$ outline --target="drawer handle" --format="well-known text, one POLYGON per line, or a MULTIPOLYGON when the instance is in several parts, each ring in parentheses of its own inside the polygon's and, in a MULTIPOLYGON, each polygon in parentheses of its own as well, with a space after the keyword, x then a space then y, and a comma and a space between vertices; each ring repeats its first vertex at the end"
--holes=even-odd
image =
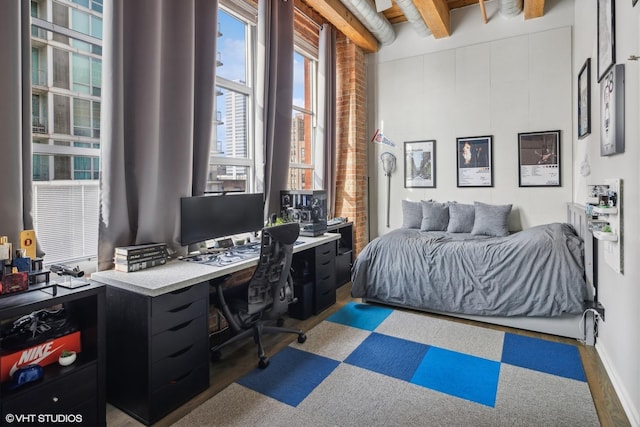
POLYGON ((329 250, 322 252, 322 255, 328 255, 331 251, 332 250, 329 250))
POLYGON ((175 313, 186 309, 192 305, 194 303, 188 303, 186 304, 171 310, 168 311, 171 313, 175 313))
POLYGON ((326 280, 330 278, 331 276, 332 275, 328 275, 323 278, 320 280, 326 280))
POLYGON ((193 319, 191 320, 190 320, 181 324, 177 325, 174 327, 169 329, 169 330, 174 332, 184 328, 188 326, 192 323, 193 319))
POLYGON ((167 357, 172 358, 174 358, 179 356, 183 354, 188 352, 193 346, 194 345, 189 345, 189 346, 172 354, 167 357))
POLYGON ((320 264, 323 266, 329 265, 331 263, 330 259, 329 261, 325 261, 327 262, 320 264))
POLYGON ((169 381, 169 384, 175 384, 181 381, 190 375, 192 371, 190 371, 179 377, 169 381))
POLYGON ((170 293, 174 295, 178 295, 178 294, 190 291, 192 288, 192 286, 188 287, 187 287, 170 292, 170 293))

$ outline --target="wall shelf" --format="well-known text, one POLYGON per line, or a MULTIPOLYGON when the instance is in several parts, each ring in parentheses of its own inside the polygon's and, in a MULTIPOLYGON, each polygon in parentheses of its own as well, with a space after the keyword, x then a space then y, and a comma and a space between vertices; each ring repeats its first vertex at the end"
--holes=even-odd
POLYGON ((599 231, 593 231, 593 236, 597 239, 602 241, 606 241, 615 242, 619 239, 616 233, 599 231))
POLYGON ((593 209, 593 213, 601 215, 615 215, 619 212, 618 211, 617 207, 608 207, 594 206, 593 209))

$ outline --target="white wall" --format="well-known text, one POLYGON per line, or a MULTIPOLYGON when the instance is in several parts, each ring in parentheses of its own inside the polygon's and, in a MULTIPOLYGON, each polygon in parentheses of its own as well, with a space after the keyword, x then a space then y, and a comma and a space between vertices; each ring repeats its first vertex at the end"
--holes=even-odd
POLYGON ((606 310, 606 322, 600 322, 596 347, 633 426, 640 426, 640 331, 640 310, 636 307, 640 300, 640 179, 640 61, 628 60, 629 55, 640 55, 640 4, 633 8, 630 0, 616 1, 616 62, 625 64, 625 127, 626 149, 624 154, 602 157, 599 153, 599 86, 596 80, 596 0, 545 1, 545 17, 524 22, 522 15, 509 20, 497 14, 495 1, 486 3, 489 23, 483 25, 478 5, 456 10, 452 13, 453 36, 445 39, 419 38, 408 23, 395 25, 398 35, 395 42, 368 56, 368 126, 371 136, 383 119, 385 134, 396 143, 395 149, 370 143, 369 160, 370 192, 370 233, 373 238, 401 225, 400 201, 425 199, 514 203, 510 227, 514 229, 552 221, 564 221, 566 202, 586 203, 586 186, 610 178, 622 178, 624 183, 624 273, 619 275, 605 263, 601 242, 598 263, 599 298, 606 310), (519 188, 517 166, 517 132, 562 129, 562 188, 519 188), (490 189, 457 188, 455 170, 455 137, 494 135, 494 187, 490 189), (436 189, 405 189, 403 183, 404 170, 403 141, 436 139, 436 189), (576 127, 577 75, 587 57, 592 58, 592 134, 578 141, 576 127), (378 157, 382 151, 393 151, 399 162, 391 180, 391 204, 390 227, 386 228, 386 182, 378 157), (584 178, 580 173, 580 164, 586 157, 592 173, 584 178))
POLYGON ((559 3, 549 2, 546 19, 524 21, 522 15, 509 19, 499 16, 494 2, 486 4, 490 21, 483 25, 478 5, 456 10, 452 14, 453 35, 446 39, 421 38, 408 23, 396 25, 398 35, 393 44, 383 47, 378 53, 368 56, 369 86, 370 134, 383 123, 384 134, 397 144, 395 148, 370 144, 370 187, 371 191, 370 230, 372 238, 400 226, 402 221, 401 199, 471 202, 476 201, 497 204, 513 203, 513 209, 509 222, 510 229, 518 230, 542 223, 566 220, 566 204, 572 198, 572 41, 573 1, 559 3), (520 188, 518 184, 518 132, 561 130, 561 187, 520 188), (456 137, 493 135, 493 188, 458 188, 456 176, 456 137), (404 189, 404 141, 436 140, 436 188, 404 189), (379 159, 382 151, 391 151, 397 157, 397 167, 391 178, 391 209, 388 228, 386 218, 387 180, 384 176, 379 159))
MULTIPOLYGON (((586 58, 591 58, 592 66, 592 113, 591 134, 582 140, 574 139, 574 200, 585 204, 587 184, 594 184, 608 178, 623 178, 624 274, 618 274, 604 262, 604 244, 599 242, 599 298, 605 308, 605 322, 600 323, 596 347, 633 425, 640 426, 640 366, 638 355, 640 351, 640 312, 637 305, 640 301, 640 228, 638 222, 640 215, 640 175, 638 166, 640 158, 640 104, 640 62, 627 60, 630 55, 640 55, 640 3, 633 8, 630 1, 616 1, 615 22, 616 37, 615 42, 617 64, 625 64, 625 154, 602 157, 599 150, 600 134, 600 114, 599 85, 597 81, 597 0, 581 0, 576 2, 574 35, 573 74, 577 76, 586 58), (579 172, 581 163, 586 157, 592 173, 584 178, 579 172)), ((574 90, 578 89, 574 78, 574 90)))

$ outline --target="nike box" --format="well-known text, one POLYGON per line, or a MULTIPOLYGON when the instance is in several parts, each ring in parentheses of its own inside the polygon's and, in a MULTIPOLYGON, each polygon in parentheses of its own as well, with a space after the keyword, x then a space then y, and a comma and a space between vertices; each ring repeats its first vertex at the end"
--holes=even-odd
POLYGON ((81 350, 80 330, 72 333, 40 343, 36 345, 11 353, 0 355, 0 382, 11 381, 11 375, 19 368, 32 364, 36 364, 43 367, 53 363, 57 363, 59 357, 63 350, 74 351, 79 353, 81 350))

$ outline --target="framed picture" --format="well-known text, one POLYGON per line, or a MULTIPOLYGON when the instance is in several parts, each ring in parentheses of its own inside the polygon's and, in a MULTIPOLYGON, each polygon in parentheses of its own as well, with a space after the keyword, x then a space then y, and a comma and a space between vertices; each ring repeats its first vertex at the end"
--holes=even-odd
POLYGON ((435 188, 435 140, 426 140, 424 141, 410 141, 404 143, 405 165, 405 188, 435 188))
POLYGON ((560 130, 554 131, 518 133, 519 184, 522 187, 561 186, 560 130))
POLYGON ((457 138, 457 187, 493 187, 492 154, 492 136, 479 136, 477 137, 471 137, 457 138))
POLYGON ((591 133, 591 73, 590 58, 587 58, 579 73, 578 80, 578 137, 580 140, 591 133))
POLYGON ((597 0, 597 52, 598 56, 597 61, 597 81, 600 82, 607 72, 615 63, 615 4, 614 0, 597 0))
POLYGON ((625 102, 624 97, 624 64, 616 64, 605 76, 600 85, 600 149, 601 156, 606 156, 614 154, 623 153, 625 149, 624 130, 625 126, 624 119, 625 111, 624 106, 625 102))

